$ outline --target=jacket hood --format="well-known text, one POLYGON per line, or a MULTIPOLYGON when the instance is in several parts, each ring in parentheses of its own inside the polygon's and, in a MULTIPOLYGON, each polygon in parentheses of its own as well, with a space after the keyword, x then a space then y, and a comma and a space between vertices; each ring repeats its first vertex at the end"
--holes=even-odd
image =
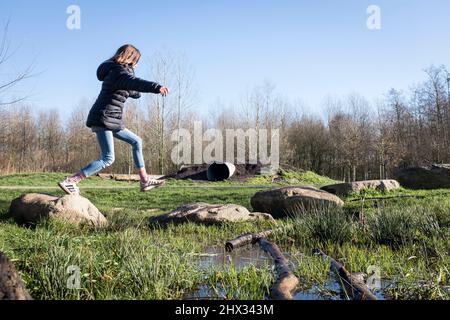
POLYGON ((110 71, 114 69, 115 68, 121 67, 127 69, 128 72, 132 72, 131 68, 124 66, 121 65, 114 61, 110 59, 111 60, 107 60, 100 65, 97 70, 97 77, 99 81, 104 81, 105 77, 106 78, 110 71))
POLYGON ((113 68, 118 66, 118 65, 115 61, 111 60, 107 60, 100 65, 97 70, 97 77, 99 81, 103 81, 109 73, 113 68))

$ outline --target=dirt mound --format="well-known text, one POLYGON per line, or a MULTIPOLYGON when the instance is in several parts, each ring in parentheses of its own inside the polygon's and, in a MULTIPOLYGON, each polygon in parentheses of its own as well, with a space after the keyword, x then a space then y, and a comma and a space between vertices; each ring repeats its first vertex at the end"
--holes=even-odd
POLYGON ((177 173, 170 176, 170 178, 179 179, 189 179, 199 181, 207 181, 207 170, 208 166, 207 164, 203 164, 201 165, 183 166, 177 173))
MULTIPOLYGON (((189 179, 197 181, 208 181, 207 174, 208 164, 198 165, 186 166, 182 167, 178 172, 170 177, 176 179, 189 179)), ((235 164, 236 169, 235 173, 230 180, 236 181, 243 180, 250 178, 261 173, 262 166, 259 164, 235 164)))
POLYGON ((231 179, 240 180, 250 178, 256 175, 257 175, 261 174, 262 166, 259 164, 242 164, 240 165, 236 165, 236 172, 233 178, 231 179))
POLYGON ((434 164, 434 165, 418 167, 412 167, 398 170, 395 175, 397 179, 403 187, 414 189, 431 189, 450 188, 450 164, 434 164))

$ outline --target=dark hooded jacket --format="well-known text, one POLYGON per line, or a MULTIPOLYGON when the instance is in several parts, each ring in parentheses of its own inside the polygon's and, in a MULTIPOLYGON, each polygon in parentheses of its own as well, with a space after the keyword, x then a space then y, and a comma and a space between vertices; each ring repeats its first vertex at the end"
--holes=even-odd
POLYGON ((100 65, 97 71, 97 76, 98 80, 103 82, 101 91, 96 101, 92 107, 89 113, 86 124, 89 127, 99 127, 114 131, 119 131, 125 128, 123 120, 123 110, 126 100, 130 97, 136 99, 140 98, 140 92, 155 93, 160 93, 161 86, 157 83, 148 81, 135 77, 134 70, 130 67, 122 65, 112 60, 107 60, 100 65))

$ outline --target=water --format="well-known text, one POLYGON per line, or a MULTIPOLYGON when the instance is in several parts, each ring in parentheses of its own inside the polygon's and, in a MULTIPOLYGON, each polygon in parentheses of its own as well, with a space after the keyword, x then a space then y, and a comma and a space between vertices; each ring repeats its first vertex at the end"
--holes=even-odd
POLYGON ((197 259, 199 268, 204 269, 208 269, 212 267, 217 268, 223 268, 233 266, 238 270, 250 265, 260 268, 272 264, 272 261, 269 255, 267 254, 257 246, 250 247, 237 250, 231 252, 227 252, 224 247, 208 247, 203 254, 194 255, 197 259))
MULTIPOLYGON (((315 285, 311 288, 307 290, 297 292, 294 296, 294 300, 348 300, 345 294, 342 290, 339 281, 333 276, 331 276, 329 281, 323 286, 315 285)), ((385 279, 381 280, 381 288, 376 290, 372 290, 372 291, 378 300, 386 300, 386 295, 385 297, 384 291, 388 288, 393 285, 392 281, 385 279)))
MULTIPOLYGON (((232 266, 238 270, 251 265, 260 268, 271 266, 273 262, 270 256, 262 250, 256 245, 228 252, 222 247, 215 246, 207 248, 204 253, 191 255, 197 261, 199 269, 207 270, 213 268, 220 270, 232 266)), ((294 300, 346 300, 347 298, 341 288, 338 280, 330 271, 330 280, 324 285, 317 284, 305 290, 301 290, 294 294, 294 300)), ((225 296, 225 291, 219 288, 214 289, 207 285, 202 285, 196 290, 186 295, 183 299, 190 300, 200 300, 223 299, 225 296)), ((379 300, 387 300, 383 291, 392 286, 394 282, 383 279, 381 282, 381 289, 372 291, 379 300)), ((291 266, 294 270, 296 266, 292 264, 293 259, 288 255, 285 256, 291 261, 291 266)))
MULTIPOLYGON (((213 246, 206 248, 204 253, 191 255, 196 261, 199 268, 206 271, 212 268, 222 270, 232 266, 238 270, 239 270, 252 265, 258 268, 268 267, 272 265, 272 260, 269 255, 262 250, 257 245, 243 248, 229 252, 226 251, 224 246, 213 246)), ((209 300, 224 299, 226 296, 226 292, 219 286, 214 289, 207 285, 202 285, 193 292, 188 293, 184 298, 186 300, 209 300)))
POLYGON ((329 281, 323 288, 315 285, 311 288, 304 291, 300 291, 295 294, 293 299, 296 300, 341 300, 340 295, 340 287, 338 281, 329 281))
POLYGON ((195 291, 191 293, 189 293, 182 299, 187 300, 216 300, 223 299, 224 294, 217 293, 210 287, 206 285, 202 285, 195 291))

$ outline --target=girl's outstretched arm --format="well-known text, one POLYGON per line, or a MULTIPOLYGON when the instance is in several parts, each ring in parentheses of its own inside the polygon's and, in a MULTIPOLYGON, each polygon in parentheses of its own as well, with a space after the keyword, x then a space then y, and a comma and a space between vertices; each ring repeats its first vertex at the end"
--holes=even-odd
POLYGON ((130 74, 124 70, 121 70, 119 73, 115 82, 115 86, 117 90, 124 90, 141 92, 152 93, 158 94, 161 93, 161 88, 163 88, 159 83, 153 82, 141 79, 130 74))

